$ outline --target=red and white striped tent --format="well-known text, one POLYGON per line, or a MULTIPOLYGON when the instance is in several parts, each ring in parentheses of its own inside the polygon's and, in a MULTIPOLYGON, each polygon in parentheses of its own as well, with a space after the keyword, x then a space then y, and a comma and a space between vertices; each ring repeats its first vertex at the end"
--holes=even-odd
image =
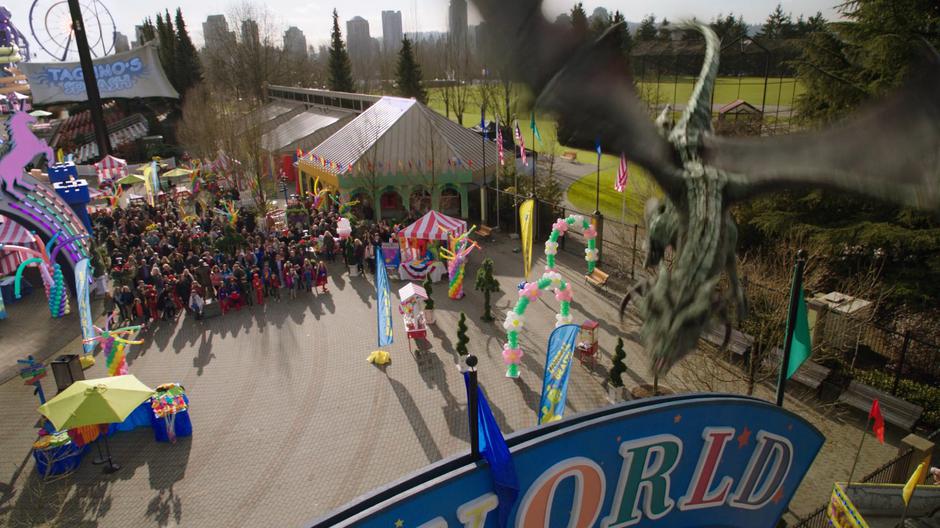
MULTIPOLYGON (((41 249, 35 246, 33 237, 29 231, 14 221, 4 216, 0 215, 0 244, 17 245, 37 250, 41 249)), ((6 275, 15 273, 17 268, 29 256, 25 256, 18 252, 6 251, 0 251, 0 275, 6 275)))
POLYGON ((401 231, 399 237, 406 240, 425 240, 448 241, 448 233, 458 236, 466 232, 467 228, 466 221, 453 218, 432 210, 427 213, 414 223, 401 231))
POLYGON ((103 159, 93 165, 97 171, 100 181, 119 178, 127 175, 127 162, 124 160, 111 155, 107 155, 103 159))

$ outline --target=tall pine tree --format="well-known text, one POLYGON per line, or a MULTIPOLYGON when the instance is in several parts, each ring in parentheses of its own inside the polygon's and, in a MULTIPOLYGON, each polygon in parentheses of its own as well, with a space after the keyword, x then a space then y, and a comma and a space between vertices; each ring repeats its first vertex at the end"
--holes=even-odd
POLYGON ((656 39, 657 33, 656 19, 654 14, 650 14, 641 21, 636 33, 636 39, 638 42, 651 41, 656 39))
POLYGON ((351 92, 355 92, 351 69, 351 64, 345 44, 343 41, 338 21, 338 14, 336 8, 333 11, 333 26, 331 38, 331 45, 329 51, 329 88, 334 91, 351 92))
POLYGON ((177 91, 181 93, 184 91, 179 77, 178 64, 176 54, 176 35, 172 19, 167 9, 164 16, 158 13, 156 19, 156 34, 159 45, 159 50, 158 54, 162 66, 170 82, 177 91))
POLYGON ((415 59, 410 40, 406 37, 402 40, 402 45, 399 54, 396 76, 399 96, 414 98, 422 103, 427 103, 427 94, 422 84, 422 76, 421 67, 415 59))
POLYGON ((175 15, 176 29, 175 52, 177 63, 177 76, 181 85, 179 90, 183 97, 187 91, 202 80, 202 66, 196 49, 192 42, 185 24, 180 8, 177 8, 175 15))
POLYGON ((576 34, 580 37, 586 35, 589 30, 589 24, 586 13, 583 7, 583 3, 579 2, 573 6, 570 14, 571 22, 573 28, 576 34))

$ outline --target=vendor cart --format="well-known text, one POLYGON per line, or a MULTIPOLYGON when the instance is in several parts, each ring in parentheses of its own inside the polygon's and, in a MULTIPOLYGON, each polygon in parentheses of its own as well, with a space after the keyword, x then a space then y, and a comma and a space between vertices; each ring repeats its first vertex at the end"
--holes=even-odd
POLYGON ((592 371, 595 365, 598 346, 596 335, 596 331, 599 326, 598 322, 591 320, 586 320, 581 326, 576 352, 578 357, 583 365, 586 359, 592 364, 592 371))
POLYGON ((424 301, 428 299, 427 293, 422 286, 410 282, 399 290, 400 305, 399 310, 402 315, 408 339, 409 351, 412 351, 412 340, 422 339, 426 339, 427 335, 427 324, 424 312, 424 301))

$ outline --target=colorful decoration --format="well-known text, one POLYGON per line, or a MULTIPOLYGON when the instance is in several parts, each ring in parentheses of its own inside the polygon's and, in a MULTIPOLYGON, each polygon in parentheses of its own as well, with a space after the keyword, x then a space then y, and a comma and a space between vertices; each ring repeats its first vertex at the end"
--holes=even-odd
POLYGON ((556 299, 560 303, 559 312, 556 316, 556 327, 571 323, 570 305, 573 295, 571 285, 565 282, 556 268, 556 259, 559 237, 564 236, 571 226, 578 224, 584 229, 584 235, 587 240, 587 247, 585 251, 588 273, 593 272, 597 261, 596 239, 597 233, 588 219, 580 215, 571 215, 566 218, 559 218, 554 224, 549 238, 545 245, 546 267, 542 277, 536 281, 524 283, 519 290, 519 299, 514 309, 508 313, 503 326, 507 333, 507 341, 503 349, 503 358, 507 366, 506 377, 515 378, 519 376, 519 365, 521 361, 522 351, 518 341, 519 332, 524 326, 525 321, 524 314, 529 304, 538 298, 542 290, 550 289, 554 290, 556 299))
POLYGON ((238 218, 238 208, 234 201, 224 200, 222 202, 224 209, 215 208, 215 212, 220 215, 227 218, 230 226, 234 228, 237 224, 238 218))
POLYGON ((157 418, 165 418, 166 427, 168 439, 175 444, 176 439, 175 432, 175 419, 177 414, 187 411, 188 405, 184 397, 185 389, 180 385, 176 383, 169 383, 158 386, 151 400, 151 407, 154 414, 157 418))
POLYGON ((110 376, 127 375, 126 352, 126 346, 143 344, 144 340, 133 340, 141 329, 141 325, 130 326, 111 330, 110 325, 113 319, 113 315, 109 315, 106 321, 104 330, 95 326, 98 336, 83 340, 83 343, 100 343, 105 357, 106 365, 110 376))
POLYGON ((70 313, 68 294, 60 264, 56 261, 59 251, 69 246, 74 242, 90 236, 86 234, 75 235, 58 242, 61 232, 57 232, 44 247, 39 237, 34 234, 35 246, 40 247, 40 251, 18 246, 0 246, 0 249, 21 252, 35 256, 22 262, 16 271, 14 285, 14 294, 16 298, 20 298, 21 292, 22 274, 29 265, 36 264, 39 268, 44 285, 51 315, 55 318, 61 317, 70 313), (53 244, 57 247, 52 249, 53 244))
POLYGON ((391 360, 390 355, 387 351, 381 350, 376 350, 371 352, 367 358, 367 361, 375 365, 380 366, 388 364, 391 360))
POLYGON ((464 296, 463 287, 466 260, 471 252, 475 249, 480 249, 480 246, 468 237, 477 226, 472 226, 467 232, 459 236, 455 237, 454 232, 443 228, 440 229, 446 232, 448 237, 448 247, 440 249, 439 253, 442 259, 448 261, 447 267, 449 278, 448 296, 452 299, 460 299, 464 296))

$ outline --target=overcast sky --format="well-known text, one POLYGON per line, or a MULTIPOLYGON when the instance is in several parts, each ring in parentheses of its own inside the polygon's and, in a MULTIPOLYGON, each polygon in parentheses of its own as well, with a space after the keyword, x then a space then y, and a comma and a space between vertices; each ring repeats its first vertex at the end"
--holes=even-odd
MULTIPOLYGON (((410 32, 416 29, 420 31, 446 30, 448 0, 347 0, 343 2, 315 0, 253 0, 254 5, 267 7, 280 34, 288 25, 298 26, 306 35, 308 44, 324 44, 328 42, 331 24, 330 13, 336 5, 342 22, 341 28, 345 34, 345 21, 357 15, 369 20, 371 36, 381 35, 381 10, 401 10, 404 30, 410 32)), ((695 17, 708 21, 719 13, 731 12, 742 15, 747 23, 760 24, 778 3, 783 3, 784 10, 797 15, 802 13, 808 16, 820 11, 830 20, 837 17, 833 7, 842 0, 609 0, 605 2, 583 1, 589 15, 599 5, 611 11, 620 9, 629 21, 638 21, 651 12, 659 18, 664 16, 672 20, 695 17)), ((118 30, 134 41, 134 26, 158 10, 181 8, 193 39, 198 47, 203 43, 202 23, 209 14, 229 14, 242 0, 98 0, 112 12, 118 30)), ((12 12, 14 24, 31 40, 29 18, 31 0, 17 0, 6 5, 12 12)), ((545 0, 544 9, 551 19, 564 11, 570 10, 574 0, 545 0)), ((38 0, 37 13, 45 10, 41 7, 57 3, 63 10, 66 3, 50 0, 38 0)), ((470 12, 470 25, 480 20, 471 3, 470 12)), ((94 0, 82 0, 82 5, 90 5, 94 0)), ((41 53, 40 60, 49 59, 41 53)))

